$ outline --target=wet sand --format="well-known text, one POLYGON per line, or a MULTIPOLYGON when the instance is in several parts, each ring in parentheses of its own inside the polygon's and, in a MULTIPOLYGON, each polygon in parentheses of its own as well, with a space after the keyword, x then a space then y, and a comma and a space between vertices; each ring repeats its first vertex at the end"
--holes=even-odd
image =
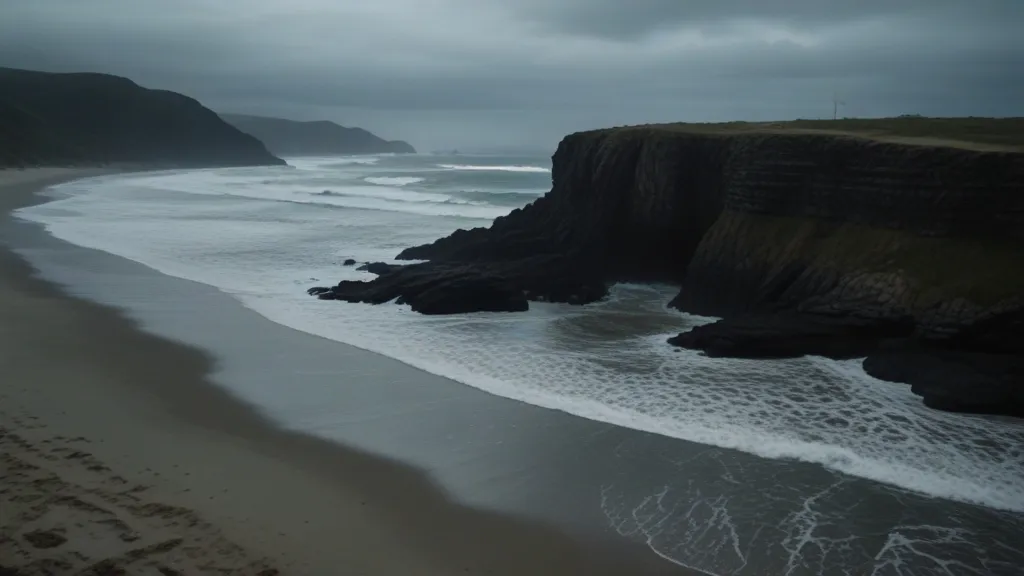
MULTIPOLYGON (((636 543, 574 537, 541 523, 477 509, 454 501, 426 475, 415 468, 303 434, 282 430, 210 381, 217 363, 201 350, 148 334, 120 311, 71 296, 40 278, 23 259, 5 248, 0 251, 0 435, 0 566, 5 574, 82 573, 119 567, 131 574, 510 574, 637 574, 686 573, 636 543)), ((46 185, 99 172, 47 169, 0 172, 0 209, 4 213, 34 201, 33 193, 46 185)))

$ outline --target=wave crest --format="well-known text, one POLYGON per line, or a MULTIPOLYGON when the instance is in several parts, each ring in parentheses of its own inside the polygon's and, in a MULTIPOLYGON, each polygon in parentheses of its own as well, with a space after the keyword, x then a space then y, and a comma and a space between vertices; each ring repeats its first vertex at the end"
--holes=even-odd
POLYGON ((439 164, 438 167, 448 170, 459 171, 490 171, 511 172, 534 173, 549 173, 550 169, 542 167, 522 165, 472 165, 450 164, 439 164))
POLYGON ((382 177, 367 177, 363 178, 364 181, 372 184, 386 186, 395 186, 400 187, 425 181, 424 178, 414 177, 380 176, 382 177))

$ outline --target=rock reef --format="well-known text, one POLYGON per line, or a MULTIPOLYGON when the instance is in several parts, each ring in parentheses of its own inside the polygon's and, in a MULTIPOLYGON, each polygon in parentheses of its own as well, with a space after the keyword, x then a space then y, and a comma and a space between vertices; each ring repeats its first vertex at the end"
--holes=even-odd
POLYGON ((404 250, 397 258, 424 262, 389 269, 374 281, 322 289, 329 299, 378 302, 415 297, 426 284, 442 300, 447 277, 458 287, 451 296, 463 301, 474 285, 492 292, 505 285, 509 298, 485 299, 490 309, 523 310, 517 291, 526 299, 586 303, 602 298, 607 284, 619 281, 667 281, 681 286, 671 305, 683 311, 723 319, 670 339, 673 344, 720 356, 767 358, 813 354, 839 358, 867 357, 866 370, 880 378, 910 383, 930 406, 953 410, 1024 415, 1024 320, 1024 153, 1008 135, 1024 133, 1022 119, 891 119, 866 122, 850 133, 798 125, 672 125, 617 128, 573 134, 562 140, 553 158, 553 188, 549 194, 483 228, 460 230, 433 243, 404 250), (971 134, 972 143, 949 138, 959 130, 971 134))

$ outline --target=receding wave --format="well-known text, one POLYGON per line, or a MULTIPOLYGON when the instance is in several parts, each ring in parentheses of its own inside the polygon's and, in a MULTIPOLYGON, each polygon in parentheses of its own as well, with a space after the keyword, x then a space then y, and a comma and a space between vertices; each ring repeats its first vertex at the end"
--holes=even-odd
POLYGON ((448 170, 461 171, 489 171, 512 172, 535 173, 549 173, 550 169, 542 167, 522 165, 472 165, 450 164, 439 164, 438 167, 448 170))
POLYGON ((542 196, 545 192, 537 192, 523 191, 515 192, 507 191, 493 192, 472 190, 474 191, 463 191, 453 192, 453 195, 461 199, 464 199, 472 203, 483 203, 515 207, 521 207, 534 201, 542 196))
POLYGON ((379 161, 381 156, 353 156, 349 157, 313 157, 291 158, 288 159, 289 164, 298 169, 303 170, 310 170, 331 168, 350 167, 354 165, 376 165, 379 161))
POLYGON ((378 197, 352 195, 325 190, 319 193, 310 194, 305 197, 271 199, 278 201, 329 207, 397 212, 411 214, 479 219, 493 219, 508 213, 512 209, 450 198, 427 201, 398 199, 394 200, 378 197))
MULTIPOLYGON (((432 203, 442 203, 455 200, 452 196, 445 194, 416 191, 374 186, 348 186, 335 189, 326 189, 319 192, 311 192, 299 191, 297 195, 331 196, 342 197, 359 197, 383 199, 393 201, 419 203, 423 202, 432 203)), ((266 194, 253 197, 266 198, 266 194)))
POLYGON ((367 177, 363 178, 364 181, 373 184, 387 186, 398 186, 400 187, 421 182, 425 179, 418 177, 389 177, 384 176, 380 177, 367 177))

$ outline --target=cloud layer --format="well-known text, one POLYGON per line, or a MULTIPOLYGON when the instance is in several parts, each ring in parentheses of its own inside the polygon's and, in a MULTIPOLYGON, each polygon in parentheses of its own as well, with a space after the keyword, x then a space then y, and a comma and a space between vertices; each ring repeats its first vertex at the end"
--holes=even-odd
POLYGON ((0 8, 0 65, 55 70, 92 70, 127 75, 144 85, 183 91, 222 111, 273 114, 303 119, 326 118, 411 140, 421 148, 513 144, 552 146, 561 134, 577 129, 637 122, 829 117, 834 93, 845 101, 844 115, 871 116, 916 113, 935 115, 1024 115, 1024 76, 1018 72, 1024 59, 1024 2, 1017 0, 595 0, 376 0, 177 0, 17 0, 0 8))

